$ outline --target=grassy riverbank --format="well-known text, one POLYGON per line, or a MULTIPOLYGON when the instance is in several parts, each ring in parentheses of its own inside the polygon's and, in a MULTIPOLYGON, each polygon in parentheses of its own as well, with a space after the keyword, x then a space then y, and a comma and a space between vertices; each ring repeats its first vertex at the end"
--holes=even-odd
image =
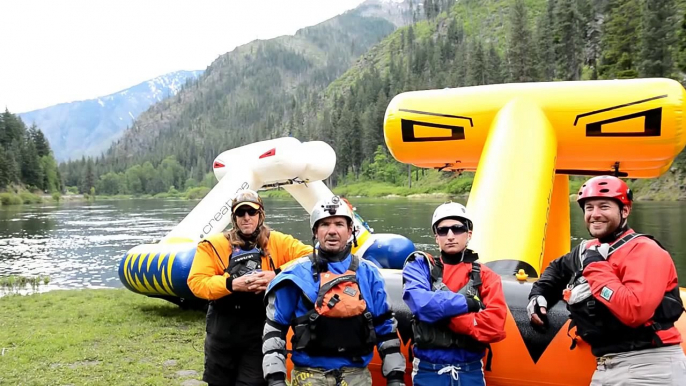
POLYGON ((27 296, 12 295, 0 298, 0 385, 17 385, 201 385, 203 362, 204 314, 197 311, 185 311, 166 301, 144 297, 123 289, 113 290, 95 290, 55 291, 27 296))

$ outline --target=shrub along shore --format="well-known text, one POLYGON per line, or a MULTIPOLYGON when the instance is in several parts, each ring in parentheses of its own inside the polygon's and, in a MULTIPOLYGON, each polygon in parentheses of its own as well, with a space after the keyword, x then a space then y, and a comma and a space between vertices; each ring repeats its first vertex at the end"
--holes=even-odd
MULTIPOLYGON (((473 181, 473 173, 464 173, 460 175, 453 173, 444 173, 431 170, 425 171, 418 169, 401 178, 396 176, 390 181, 382 181, 361 176, 356 177, 351 175, 341 181, 332 189, 334 193, 349 197, 364 197, 377 198, 396 197, 419 198, 427 197, 446 198, 466 198, 471 190, 473 181)), ((84 201, 134 199, 174 199, 197 200, 202 199, 212 188, 207 186, 194 186, 182 191, 171 188, 166 192, 154 194, 130 194, 102 195, 92 188, 90 193, 78 194, 75 187, 68 188, 68 193, 64 195, 57 193, 43 195, 16 188, 8 192, 0 192, 0 206, 42 203, 53 203, 63 201, 84 201)), ((673 201, 686 200, 686 177, 677 171, 669 171, 659 178, 653 179, 637 179, 629 181, 630 186, 634 191, 636 201, 673 201)), ((580 186, 588 177, 571 176, 569 186, 570 197, 575 195, 580 186)), ((283 198, 291 198, 284 189, 261 191, 262 197, 283 198)))

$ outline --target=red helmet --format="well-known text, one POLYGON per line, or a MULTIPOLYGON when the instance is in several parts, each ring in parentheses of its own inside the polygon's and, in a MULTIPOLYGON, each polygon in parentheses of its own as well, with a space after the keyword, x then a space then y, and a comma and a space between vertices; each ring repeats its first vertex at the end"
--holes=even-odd
POLYGON ((614 199, 622 205, 630 206, 633 199, 633 193, 626 183, 622 180, 613 176, 603 175, 605 176, 596 176, 586 181, 579 189, 577 201, 583 209, 585 199, 592 198, 609 198, 614 199))

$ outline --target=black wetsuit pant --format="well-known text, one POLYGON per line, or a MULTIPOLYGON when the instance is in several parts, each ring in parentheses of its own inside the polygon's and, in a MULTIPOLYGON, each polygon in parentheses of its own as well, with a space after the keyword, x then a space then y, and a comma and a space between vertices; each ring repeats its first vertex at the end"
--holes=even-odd
POLYGON ((223 312, 216 313, 211 308, 208 312, 207 327, 207 335, 205 341, 205 362, 203 380, 213 386, 267 386, 262 369, 262 335, 266 317, 259 315, 242 314, 227 315, 223 312))
POLYGON ((263 357, 261 344, 248 350, 236 348, 230 352, 227 350, 217 350, 206 343, 205 369, 203 380, 211 386, 266 386, 267 384, 263 377, 262 364, 263 357))

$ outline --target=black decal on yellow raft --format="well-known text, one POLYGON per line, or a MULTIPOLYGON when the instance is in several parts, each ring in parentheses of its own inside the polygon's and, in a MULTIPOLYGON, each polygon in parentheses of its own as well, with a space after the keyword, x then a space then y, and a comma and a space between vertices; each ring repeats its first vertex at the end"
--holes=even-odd
POLYGON ((407 112, 417 114, 435 116, 439 117, 452 118, 468 120, 470 124, 470 127, 473 127, 473 123, 472 118, 464 116, 453 115, 447 114, 428 112, 416 110, 406 109, 399 109, 399 111, 407 112))
POLYGON ((653 109, 596 122, 586 124, 586 136, 591 137, 637 137, 660 136, 661 134, 662 107, 653 109), (643 118, 643 131, 639 132, 603 132, 602 129, 603 125, 624 121, 638 118, 643 118))
POLYGON ((614 106, 581 114, 577 115, 574 122, 574 126, 576 126, 579 120, 584 117, 599 114, 605 112, 614 110, 629 106, 635 105, 651 101, 659 99, 667 98, 669 96, 666 94, 661 95, 624 104, 614 106))
POLYGON ((465 140, 464 127, 433 123, 402 119, 401 124, 402 140, 405 142, 433 142, 440 141, 465 140), (450 130, 449 136, 435 136, 417 137, 415 131, 415 126, 420 126, 450 130))

